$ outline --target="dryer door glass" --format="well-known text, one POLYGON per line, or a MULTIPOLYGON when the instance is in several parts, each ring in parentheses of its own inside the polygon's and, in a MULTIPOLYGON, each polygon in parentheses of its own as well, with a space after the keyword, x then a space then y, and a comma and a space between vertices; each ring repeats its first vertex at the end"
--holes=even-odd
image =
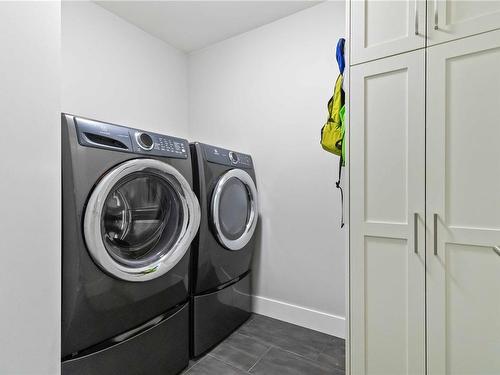
POLYGON ((219 180, 214 190, 212 201, 212 220, 215 233, 220 243, 230 250, 240 250, 249 242, 252 237, 256 227, 258 216, 257 191, 253 180, 248 173, 240 169, 234 169, 225 173, 219 180))
POLYGON ((245 231, 250 213, 251 202, 248 190, 243 182, 235 177, 233 177, 227 181, 221 190, 219 208, 220 228, 222 233, 230 240, 237 240, 245 231))
POLYGON ((101 233, 107 250, 116 261, 129 266, 144 266, 155 262, 171 249, 172 245, 179 236, 184 218, 179 194, 171 184, 164 178, 151 173, 138 172, 129 175, 117 183, 107 196, 102 213, 102 228, 101 233))
POLYGON ((104 176, 95 187, 89 199, 84 218, 84 235, 89 252, 96 263, 106 272, 121 279, 131 281, 146 281, 160 276, 166 273, 184 257, 198 229, 200 221, 200 209, 198 201, 188 182, 178 170, 169 164, 153 159, 135 159, 122 163, 104 176))

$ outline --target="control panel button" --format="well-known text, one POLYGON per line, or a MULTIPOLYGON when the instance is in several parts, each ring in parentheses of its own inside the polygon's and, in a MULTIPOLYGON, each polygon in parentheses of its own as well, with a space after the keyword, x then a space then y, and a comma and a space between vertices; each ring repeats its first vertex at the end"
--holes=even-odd
POLYGON ((152 138, 149 134, 142 132, 136 132, 135 136, 138 144, 141 148, 148 151, 153 149, 154 145, 154 142, 152 138))

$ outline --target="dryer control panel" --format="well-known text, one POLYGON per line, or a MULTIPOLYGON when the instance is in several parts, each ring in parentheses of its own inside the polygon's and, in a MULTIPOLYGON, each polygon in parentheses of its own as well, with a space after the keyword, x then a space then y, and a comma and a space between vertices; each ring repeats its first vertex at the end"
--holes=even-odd
POLYGON ((241 168, 253 168, 253 164, 251 156, 246 154, 240 153, 222 148, 208 145, 203 145, 204 152, 206 160, 210 162, 219 164, 241 168))
POLYGON ((108 149, 118 151, 149 155, 161 156, 173 158, 188 158, 189 149, 187 140, 180 138, 159 134, 97 121, 74 117, 79 143, 83 146, 108 149))

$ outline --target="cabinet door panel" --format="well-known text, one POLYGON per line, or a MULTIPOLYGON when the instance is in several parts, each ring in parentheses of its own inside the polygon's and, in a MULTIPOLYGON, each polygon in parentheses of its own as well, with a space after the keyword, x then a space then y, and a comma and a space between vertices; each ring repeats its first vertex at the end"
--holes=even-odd
POLYGON ((428 2, 428 33, 428 45, 432 45, 489 31, 500 28, 500 0, 481 0, 477 1, 469 0, 436 0, 428 2))
POLYGON ((350 268, 351 302, 350 317, 351 335, 350 359, 351 373, 358 375, 382 375, 424 374, 424 361, 425 297, 424 293, 425 275, 424 259, 425 235, 424 211, 425 207, 425 171, 424 72, 425 54, 423 50, 413 52, 352 67, 350 71, 350 196, 355 198, 350 200, 350 268))
POLYGON ((351 2, 351 64, 355 64, 425 47, 425 1, 417 0, 403 0, 399 1, 383 0, 359 0, 351 2))
POLYGON ((461 40, 430 47, 428 51, 427 148, 427 219, 429 231, 427 246, 428 375, 457 374, 500 374, 500 256, 494 249, 500 242, 500 30, 461 40))

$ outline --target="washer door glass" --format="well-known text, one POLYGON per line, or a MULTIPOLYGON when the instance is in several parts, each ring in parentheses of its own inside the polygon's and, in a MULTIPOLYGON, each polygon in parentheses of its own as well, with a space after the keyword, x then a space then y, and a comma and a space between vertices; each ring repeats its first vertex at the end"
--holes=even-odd
POLYGON ((155 262, 171 249, 172 245, 181 233, 184 216, 179 194, 165 178, 151 173, 135 172, 124 178, 115 185, 108 195, 102 211, 102 228, 101 232, 106 249, 116 261, 132 267, 144 266, 155 262))
POLYGON ((253 235, 257 221, 257 193, 255 185, 252 178, 245 171, 238 169, 233 169, 222 176, 215 187, 212 202, 212 218, 218 240, 222 245, 231 250, 238 250, 244 247, 250 240, 253 235))
POLYGON ((96 263, 107 273, 124 280, 133 281, 146 281, 160 276, 167 272, 179 262, 187 251, 198 229, 200 221, 200 209, 198 201, 188 182, 177 169, 170 165, 154 159, 136 159, 122 163, 104 176, 94 189, 87 204, 84 219, 84 235, 89 252, 96 263))

